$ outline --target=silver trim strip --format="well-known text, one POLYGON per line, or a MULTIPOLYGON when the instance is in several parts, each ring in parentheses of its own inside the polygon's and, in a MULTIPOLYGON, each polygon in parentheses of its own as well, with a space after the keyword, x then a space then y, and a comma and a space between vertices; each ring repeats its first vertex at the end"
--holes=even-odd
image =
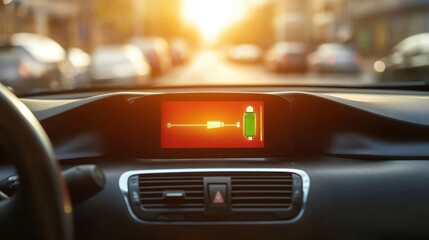
POLYGON ((257 222, 250 222, 252 221, 244 222, 234 222, 236 221, 226 222, 222 221, 216 222, 159 222, 145 221, 140 219, 134 214, 129 202, 128 195, 128 180, 131 176, 141 174, 152 174, 175 173, 190 173, 211 172, 209 173, 217 172, 221 173, 226 172, 278 172, 293 173, 297 174, 302 178, 303 192, 303 204, 299 213, 295 218, 289 220, 273 221, 265 221, 264 224, 268 222, 277 223, 293 223, 298 221, 302 216, 307 203, 310 185, 310 179, 307 173, 302 170, 297 169, 281 168, 194 168, 192 169, 164 169, 142 170, 128 171, 122 174, 119 179, 119 187, 122 193, 128 210, 132 218, 136 221, 140 223, 153 224, 197 224, 206 225, 229 224, 257 224, 257 222))
POLYGON ((6 200, 9 199, 10 199, 10 197, 1 191, 0 192, 0 197, 1 197, 6 200))
POLYGON ((193 161, 197 162, 206 161, 263 161, 272 160, 274 161, 278 159, 276 158, 262 158, 264 157, 258 158, 245 157, 235 158, 223 158, 217 157, 219 158, 213 157, 207 157, 203 158, 176 158, 172 159, 152 158, 148 159, 140 158, 137 160, 144 162, 142 161, 155 162, 174 162, 193 161))

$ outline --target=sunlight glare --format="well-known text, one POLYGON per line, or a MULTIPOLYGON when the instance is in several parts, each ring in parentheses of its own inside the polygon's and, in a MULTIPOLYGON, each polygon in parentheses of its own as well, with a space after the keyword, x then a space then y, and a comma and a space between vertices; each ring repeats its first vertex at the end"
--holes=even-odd
POLYGON ((243 17, 244 9, 245 5, 242 1, 222 0, 183 0, 182 10, 182 14, 185 20, 188 25, 194 25, 198 30, 206 42, 215 41, 221 32, 232 23, 243 17))

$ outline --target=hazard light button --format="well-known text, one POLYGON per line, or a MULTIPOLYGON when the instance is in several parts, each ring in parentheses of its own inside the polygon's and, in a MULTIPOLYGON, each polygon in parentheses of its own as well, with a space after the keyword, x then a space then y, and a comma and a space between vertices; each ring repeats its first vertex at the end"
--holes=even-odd
POLYGON ((210 203, 213 205, 223 205, 227 203, 227 185, 225 184, 209 184, 208 187, 209 187, 210 203))

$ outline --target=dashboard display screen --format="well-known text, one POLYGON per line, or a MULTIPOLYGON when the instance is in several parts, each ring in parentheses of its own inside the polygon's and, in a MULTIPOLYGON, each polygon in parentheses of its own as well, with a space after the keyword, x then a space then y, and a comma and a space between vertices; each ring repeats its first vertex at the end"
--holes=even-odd
POLYGON ((264 101, 163 101, 161 104, 161 148, 260 148, 264 148, 264 101))

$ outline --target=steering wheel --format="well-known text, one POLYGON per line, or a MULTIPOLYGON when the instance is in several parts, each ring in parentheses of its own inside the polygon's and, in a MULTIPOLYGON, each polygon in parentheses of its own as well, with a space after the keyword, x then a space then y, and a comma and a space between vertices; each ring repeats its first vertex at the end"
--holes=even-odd
POLYGON ((72 207, 66 186, 58 165, 55 159, 53 149, 47 135, 35 117, 25 105, 0 83, 0 137, 6 145, 5 152, 15 166, 19 176, 20 186, 18 192, 11 199, 0 201, 0 233, 2 239, 43 239, 52 240, 56 239, 69 240, 73 239, 72 207))

